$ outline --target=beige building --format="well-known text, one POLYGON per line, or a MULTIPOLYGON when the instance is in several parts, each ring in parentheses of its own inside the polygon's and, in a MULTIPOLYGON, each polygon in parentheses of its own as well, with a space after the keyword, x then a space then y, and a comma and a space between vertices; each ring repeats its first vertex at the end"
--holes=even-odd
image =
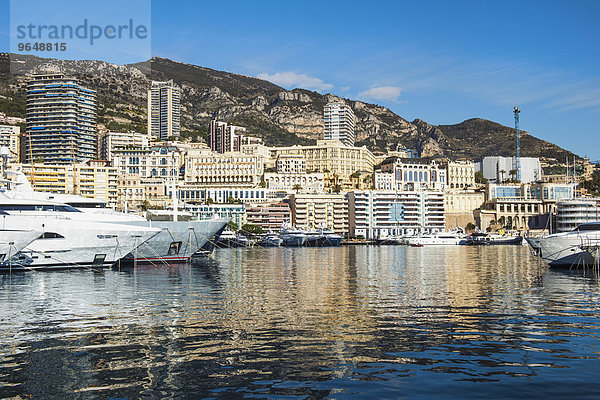
POLYGON ((470 188, 475 186, 475 163, 468 161, 451 161, 446 165, 447 173, 447 188, 452 189, 461 189, 470 188))
POLYGON ((164 207, 168 202, 170 205, 171 199, 166 194, 165 185, 164 181, 160 179, 142 178, 137 175, 124 175, 119 176, 117 210, 131 209, 158 208, 164 207))
POLYGON ((373 171, 376 159, 372 152, 365 147, 353 147, 347 146, 336 140, 319 140, 316 145, 310 146, 296 146, 271 148, 271 158, 276 161, 280 156, 299 155, 303 155, 306 161, 306 171, 335 174, 339 180, 340 184, 351 186, 350 175, 357 171, 373 171))
POLYGON ((184 180, 186 184, 191 184, 203 186, 217 186, 250 187, 257 186, 261 181, 264 171, 264 163, 262 157, 254 155, 245 154, 240 152, 214 153, 209 149, 188 150, 185 162, 185 171, 184 180))
POLYGON ((322 192, 324 189, 325 181, 324 174, 321 173, 299 174, 266 173, 264 175, 264 181, 268 189, 289 191, 296 190, 306 192, 322 192))
POLYGON ((291 221, 291 211, 288 203, 280 202, 278 203, 273 203, 262 205, 246 206, 246 223, 260 226, 265 232, 272 231, 279 231, 283 224, 291 221))
POLYGON ((117 168, 120 175, 137 175, 143 178, 160 178, 168 180, 178 177, 180 168, 183 164, 184 157, 184 153, 179 147, 166 143, 145 149, 137 148, 131 148, 113 151, 113 160, 112 164, 117 168))
POLYGON ((8 159, 9 162, 19 162, 20 158, 20 127, 18 126, 0 125, 0 146, 8 148, 10 152, 10 155, 8 159))
POLYGON ((105 160, 112 161, 115 150, 123 150, 129 148, 147 149, 149 146, 149 140, 148 135, 134 132, 101 132, 99 135, 99 142, 100 148, 99 150, 100 158, 105 160))
POLYGON ((329 228, 342 235, 347 235, 349 231, 348 214, 348 200, 345 194, 293 194, 290 199, 290 205, 292 212, 292 223, 299 228, 310 230, 325 227, 329 228))
POLYGON ((16 168, 20 170, 26 175, 34 190, 39 191, 45 191, 63 194, 75 194, 90 198, 106 201, 109 207, 116 206, 118 199, 118 176, 117 169, 109 165, 104 161, 87 161, 89 162, 78 164, 28 164, 16 165, 16 168))
POLYGON ((279 156, 276 161, 276 169, 277 173, 284 174, 302 174, 306 173, 306 160, 304 155, 298 154, 285 154, 279 156))

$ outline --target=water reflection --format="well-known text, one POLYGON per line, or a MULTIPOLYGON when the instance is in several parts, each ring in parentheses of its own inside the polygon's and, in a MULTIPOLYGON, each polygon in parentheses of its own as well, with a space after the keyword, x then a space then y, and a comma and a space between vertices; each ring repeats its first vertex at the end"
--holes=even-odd
POLYGON ((146 266, 98 271, 72 271, 0 275, 0 396, 66 397, 257 397, 298 396, 302 398, 341 397, 396 398, 402 395, 460 397, 474 393, 479 397, 529 397, 546 393, 555 396, 599 394, 595 376, 599 363, 599 281, 576 272, 548 270, 520 246, 427 248, 350 246, 334 248, 228 249, 216 250, 211 259, 196 259, 192 265, 146 266))

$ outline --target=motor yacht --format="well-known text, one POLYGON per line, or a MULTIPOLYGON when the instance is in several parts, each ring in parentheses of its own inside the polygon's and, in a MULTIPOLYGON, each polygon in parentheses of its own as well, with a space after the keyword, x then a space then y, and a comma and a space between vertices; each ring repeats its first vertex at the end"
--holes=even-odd
POLYGON ((291 226, 282 226, 279 236, 283 241, 283 246, 294 247, 298 247, 304 245, 307 239, 306 233, 298 229, 291 226))
POLYGON ((230 220, 226 218, 213 218, 208 220, 194 221, 189 220, 181 221, 174 217, 175 213, 160 213, 158 221, 149 220, 143 216, 119 212, 106 207, 106 202, 77 195, 51 193, 34 191, 26 180, 20 184, 16 189, 2 192, 2 197, 17 200, 33 200, 57 202, 63 203, 86 215, 89 220, 100 222, 134 226, 140 228, 157 228, 161 231, 149 240, 144 242, 132 252, 124 257, 124 261, 145 261, 152 262, 156 261, 177 262, 186 261, 194 254, 208 248, 207 243, 217 236, 225 227, 230 220))
POLYGON ((533 248, 536 249, 541 258, 552 267, 557 266, 579 266, 592 265, 594 261, 593 256, 585 249, 600 244, 600 221, 581 224, 571 231, 558 233, 553 234, 537 238, 528 241, 533 248))
POLYGON ((7 263, 13 268, 19 266, 27 269, 44 268, 65 268, 69 267, 110 266, 159 233, 161 229, 126 225, 100 221, 92 215, 81 212, 67 204, 38 200, 21 200, 0 198, 0 230, 31 230, 41 232, 41 236, 28 244, 7 263))
POLYGON ((429 245, 462 245, 467 244, 467 237, 464 233, 456 232, 434 232, 436 233, 431 233, 414 236, 410 237, 406 239, 407 244, 414 247, 419 247, 429 245))

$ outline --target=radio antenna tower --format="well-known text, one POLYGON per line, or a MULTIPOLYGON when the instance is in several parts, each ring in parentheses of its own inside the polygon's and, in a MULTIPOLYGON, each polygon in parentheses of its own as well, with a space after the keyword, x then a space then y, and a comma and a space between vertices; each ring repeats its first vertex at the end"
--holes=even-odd
POLYGON ((521 177, 520 142, 519 118, 519 116, 521 111, 516 105, 513 110, 515 123, 515 127, 516 149, 516 156, 513 164, 513 168, 516 173, 516 180, 521 183, 521 177))

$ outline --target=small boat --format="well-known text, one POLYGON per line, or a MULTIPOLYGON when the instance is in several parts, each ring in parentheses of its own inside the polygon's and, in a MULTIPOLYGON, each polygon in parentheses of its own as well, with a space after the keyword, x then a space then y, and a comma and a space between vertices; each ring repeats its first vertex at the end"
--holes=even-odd
POLYGON ((514 235, 507 235, 495 234, 480 232, 473 232, 467 239, 467 245, 521 245, 523 242, 523 236, 514 235))
POLYGON ((216 243, 216 247, 221 248, 232 248, 247 247, 249 244, 249 240, 244 236, 240 234, 236 234, 235 232, 225 229, 221 234, 217 242, 216 243))
POLYGON ((282 245, 283 241, 277 234, 273 233, 269 233, 269 234, 264 235, 258 239, 257 244, 258 245, 264 247, 278 247, 282 245))

